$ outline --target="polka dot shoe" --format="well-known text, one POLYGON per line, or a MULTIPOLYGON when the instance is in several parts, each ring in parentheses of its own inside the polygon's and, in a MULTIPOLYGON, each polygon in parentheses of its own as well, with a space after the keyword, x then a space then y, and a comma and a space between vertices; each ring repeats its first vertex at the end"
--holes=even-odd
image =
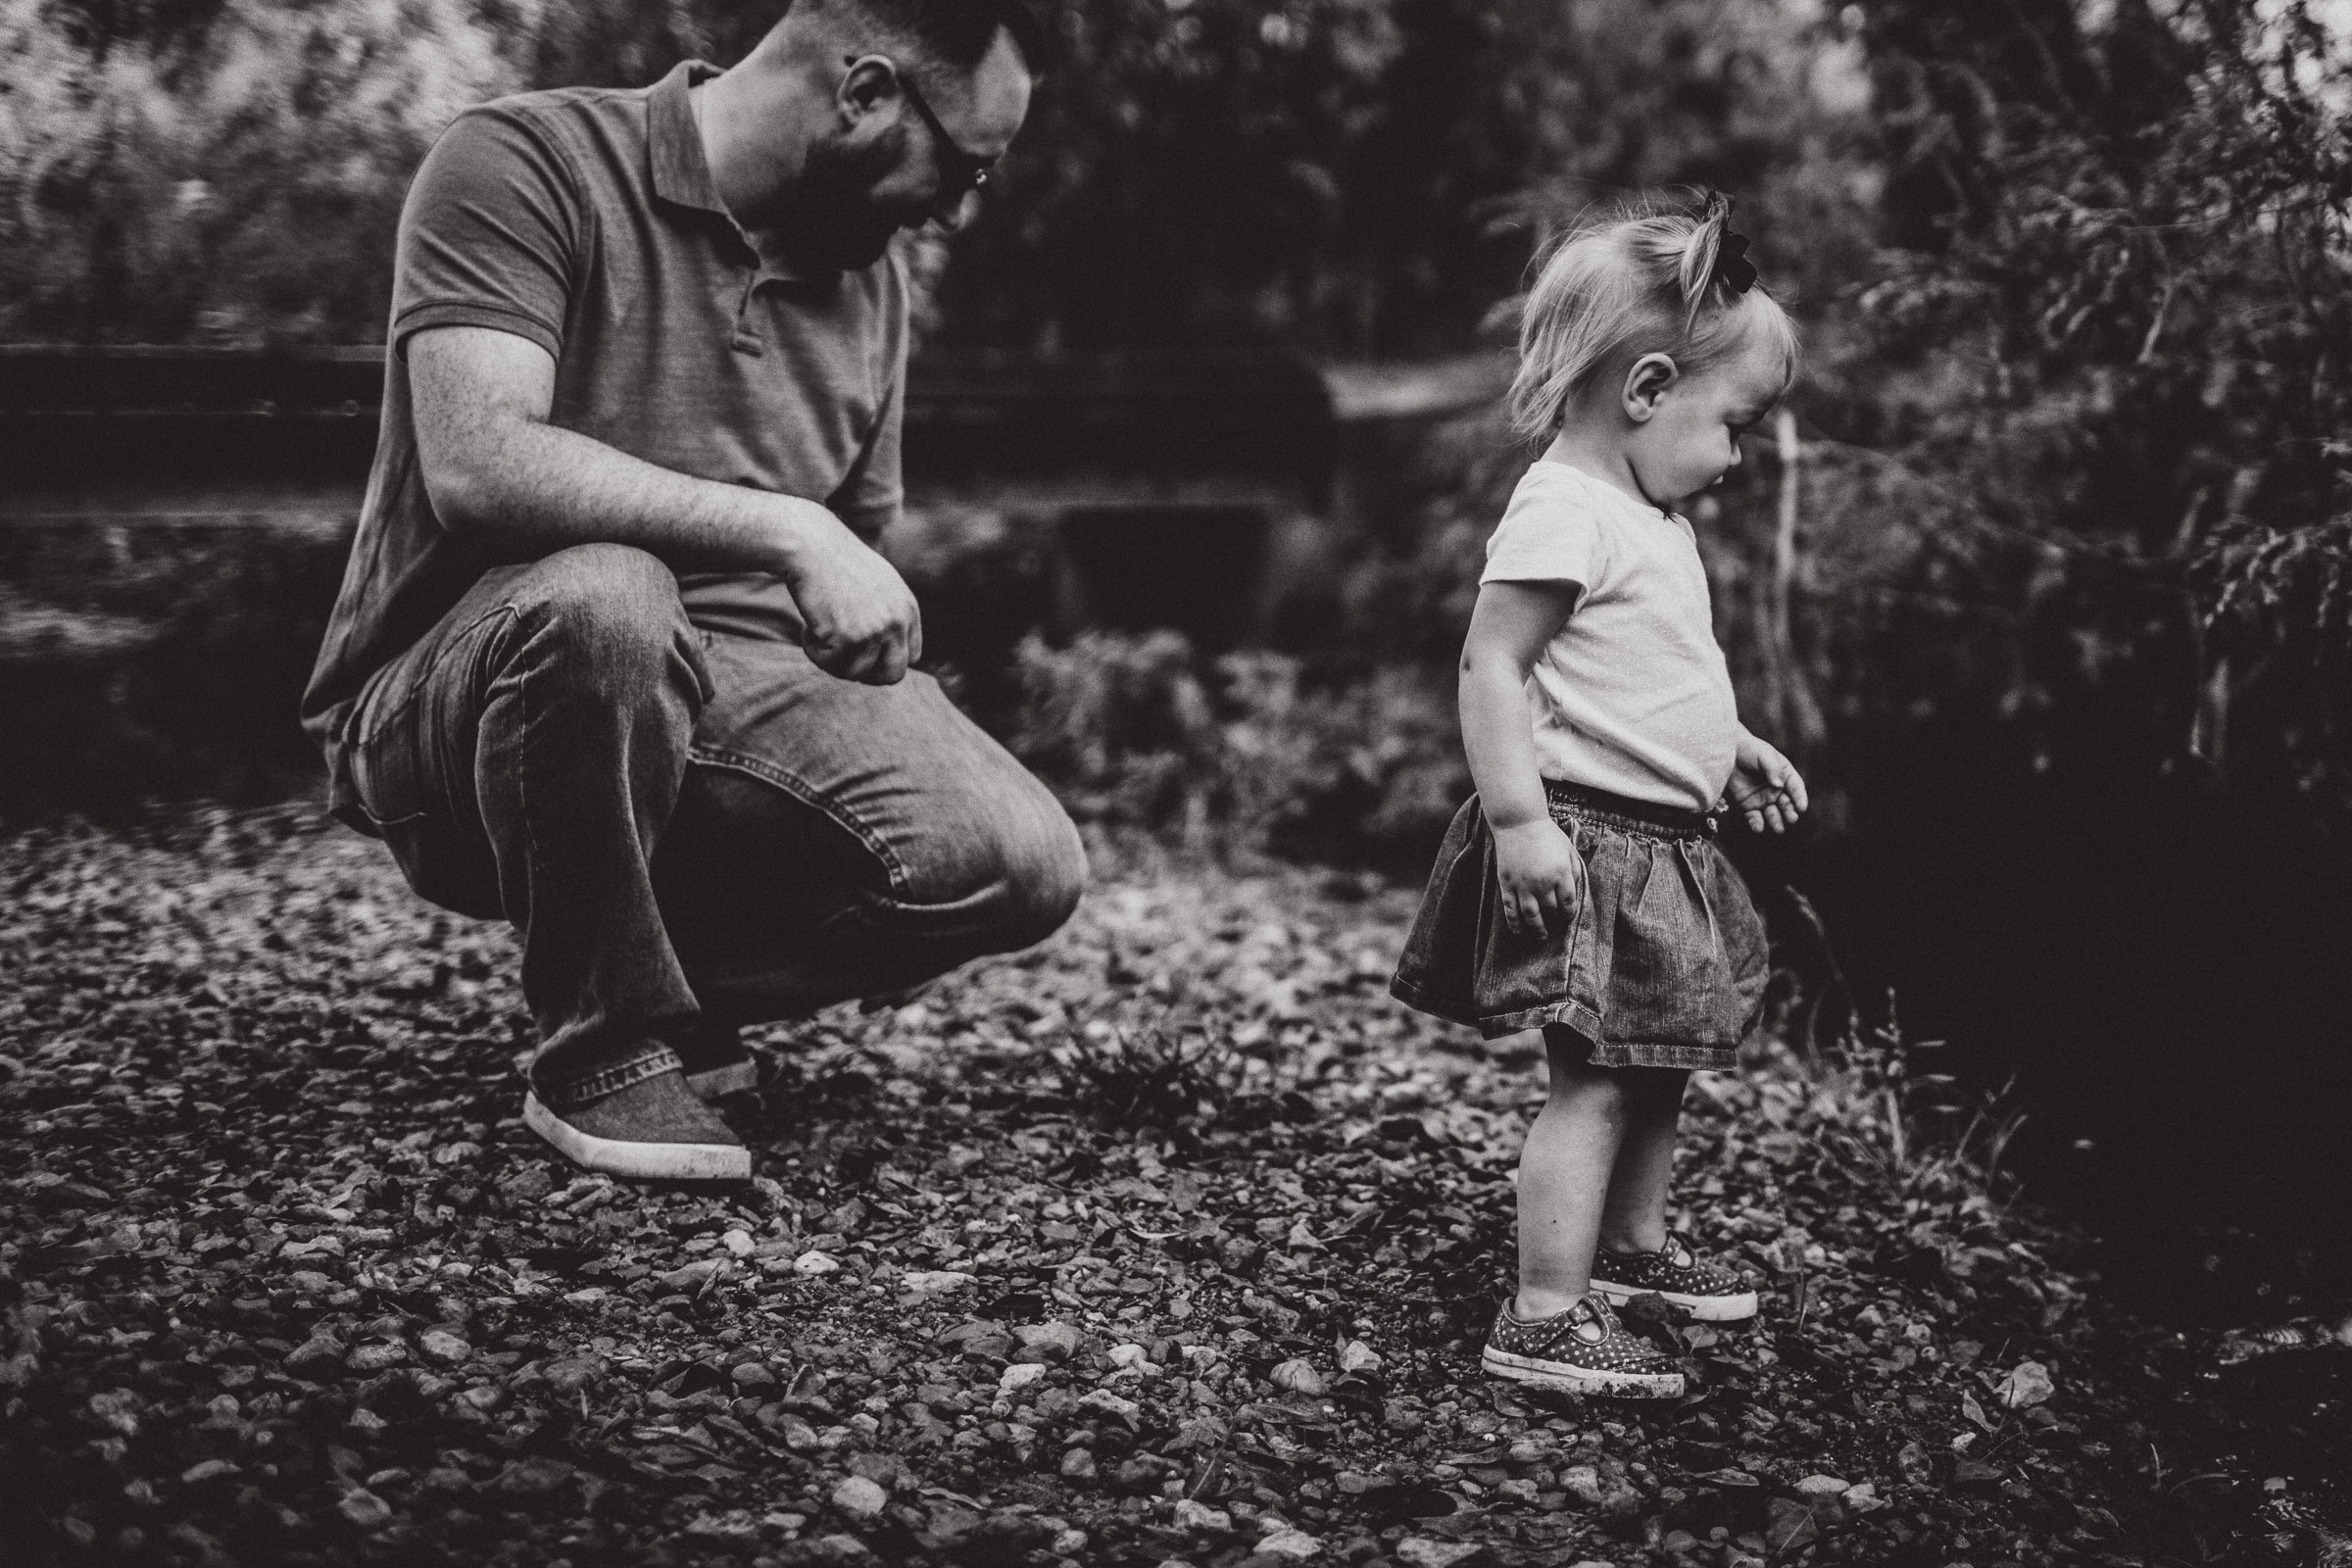
POLYGON ((1637 1295, 1655 1294, 1699 1321, 1720 1322, 1745 1320, 1757 1314, 1758 1295, 1729 1269, 1700 1260, 1681 1233, 1670 1233, 1665 1248, 1649 1252, 1618 1252, 1605 1247, 1597 1249, 1591 1274, 1592 1290, 1619 1306, 1637 1295))
POLYGON ((1484 1370, 1492 1376, 1573 1392, 1640 1398, 1674 1398, 1685 1393, 1685 1379, 1672 1360, 1650 1348, 1620 1326, 1606 1302, 1591 1295, 1560 1313, 1531 1322, 1516 1318, 1507 1300, 1499 1311, 1481 1359, 1484 1370))

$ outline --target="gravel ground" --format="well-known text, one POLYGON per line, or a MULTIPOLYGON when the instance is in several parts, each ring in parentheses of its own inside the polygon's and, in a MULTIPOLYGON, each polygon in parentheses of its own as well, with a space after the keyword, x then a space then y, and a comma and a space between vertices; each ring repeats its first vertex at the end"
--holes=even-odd
POLYGON ((1477 1345, 1509 1270, 1509 1179, 1542 1067, 1402 1010, 1384 992, 1412 895, 1347 875, 1283 869, 1249 877, 1119 853, 1073 926, 1039 951, 971 967, 896 1011, 841 1010, 760 1031, 764 1084, 726 1108, 758 1153, 749 1189, 644 1191, 574 1173, 520 1126, 514 1055, 526 1037, 507 935, 415 902, 377 851, 300 807, 251 814, 188 811, 131 833, 68 825, 0 838, 0 1536, 26 1562, 765 1562, 1575 1564, 2306 1562, 2325 1544, 2297 1514, 2304 1478, 2250 1469, 2248 1431, 2278 1408, 2205 1374, 2210 1352, 2108 1306, 2066 1228, 1991 1200, 1980 1172, 1922 1132, 1903 1053, 1881 1042, 1822 1061, 1768 1049, 1750 1075, 1698 1083, 1677 1183, 1687 1228, 1766 1289, 1760 1322, 1728 1331, 1631 1309, 1692 1375, 1690 1396, 1661 1406, 1533 1396, 1477 1377, 1477 1345))

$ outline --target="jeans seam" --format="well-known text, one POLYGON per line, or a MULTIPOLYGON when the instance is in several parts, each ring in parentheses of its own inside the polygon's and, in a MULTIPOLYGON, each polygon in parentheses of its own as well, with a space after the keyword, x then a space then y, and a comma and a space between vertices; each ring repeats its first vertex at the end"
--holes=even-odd
POLYGON ((625 1059, 571 1076, 552 1078, 543 1083, 532 1073, 534 1091, 544 1105, 559 1114, 576 1109, 672 1070, 683 1071, 681 1060, 670 1047, 657 1043, 652 1048, 625 1059))
POLYGON ((840 804, 786 770, 747 754, 696 744, 689 748, 690 760, 708 766, 730 769, 743 773, 791 795, 851 832, 882 863, 891 886, 890 901, 897 904, 907 878, 903 864, 886 840, 840 804))

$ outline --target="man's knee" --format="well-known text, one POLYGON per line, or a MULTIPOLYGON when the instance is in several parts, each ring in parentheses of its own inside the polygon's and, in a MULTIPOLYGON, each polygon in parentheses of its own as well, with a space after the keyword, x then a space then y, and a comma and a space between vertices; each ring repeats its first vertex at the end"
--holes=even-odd
POLYGON ((1086 851, 1076 829, 1058 804, 1043 786, 1025 774, 1012 779, 979 780, 951 807, 945 801, 926 834, 899 848, 893 893, 898 902, 913 909, 957 910, 956 919, 984 932, 988 951, 1011 951, 1043 940, 1065 923, 1083 894, 1087 875, 1086 851))
POLYGON ((1004 935, 1008 947, 1027 947, 1058 931, 1075 910, 1087 885, 1088 867, 1083 843, 1076 828, 1055 803, 1051 815, 1006 855, 1004 876, 1004 935))
POLYGON ((512 602, 528 636, 546 640, 571 682, 620 695, 651 680, 688 684, 705 696, 709 690, 672 571, 653 555, 629 546, 603 543, 574 546, 544 558, 530 568, 512 602))

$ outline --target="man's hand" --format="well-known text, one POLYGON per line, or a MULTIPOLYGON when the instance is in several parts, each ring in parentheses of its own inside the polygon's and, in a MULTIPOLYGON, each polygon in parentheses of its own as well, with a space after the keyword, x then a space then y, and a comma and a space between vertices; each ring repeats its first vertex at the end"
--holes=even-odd
POLYGON ((1732 806, 1742 812, 1750 831, 1782 833, 1793 824, 1809 804, 1804 782, 1792 764, 1774 747, 1742 730, 1736 754, 1735 769, 1726 794, 1732 806))
POLYGON ((920 609, 901 575, 887 561, 828 514, 825 520, 806 523, 780 571, 806 622, 804 647, 814 664, 837 677, 877 685, 896 684, 922 655, 920 609))
POLYGON ((1516 935, 1541 937, 1549 933, 1552 916, 1569 922, 1580 905, 1586 871, 1580 853, 1559 826, 1547 816, 1494 830, 1503 916, 1507 928, 1516 935))

